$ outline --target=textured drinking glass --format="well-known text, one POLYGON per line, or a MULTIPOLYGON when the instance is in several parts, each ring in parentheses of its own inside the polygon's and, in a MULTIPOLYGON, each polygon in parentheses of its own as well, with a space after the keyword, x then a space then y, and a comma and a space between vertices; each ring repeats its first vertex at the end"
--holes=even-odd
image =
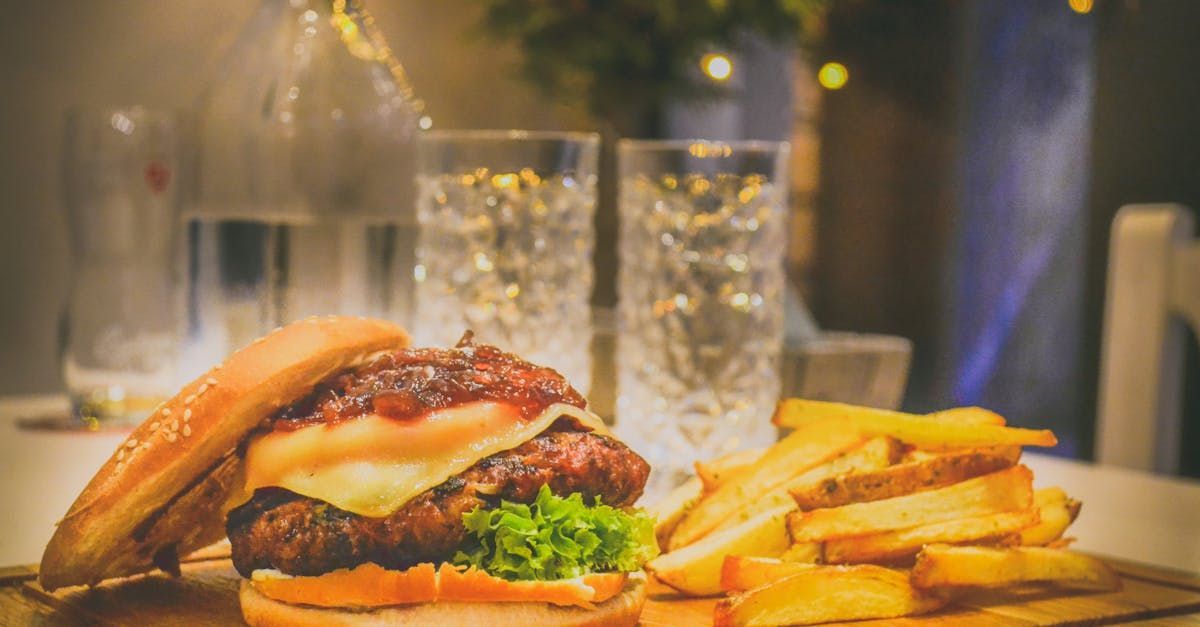
POLYGON ((421 345, 452 346, 467 328, 475 332, 477 338, 559 371, 577 388, 586 392, 591 378, 590 343, 592 332, 589 302, 593 284, 592 260, 599 138, 596 134, 511 131, 432 131, 418 135, 418 219, 420 230, 415 272, 417 301, 414 334, 421 345))
POLYGON ((786 245, 786 174, 788 144, 765 142, 641 141, 623 140, 618 147, 621 221, 617 361, 618 379, 617 428, 624 440, 649 460, 654 470, 646 493, 659 496, 689 475, 694 461, 772 442, 776 432, 768 420, 779 395, 779 362, 783 333, 784 256, 786 245))
POLYGON ((140 420, 171 392, 182 321, 180 283, 177 278, 180 131, 174 116, 137 107, 118 109, 90 109, 70 111, 67 118, 62 168, 64 199, 71 227, 72 279, 63 329, 64 378, 77 416, 87 421, 132 422, 140 420))

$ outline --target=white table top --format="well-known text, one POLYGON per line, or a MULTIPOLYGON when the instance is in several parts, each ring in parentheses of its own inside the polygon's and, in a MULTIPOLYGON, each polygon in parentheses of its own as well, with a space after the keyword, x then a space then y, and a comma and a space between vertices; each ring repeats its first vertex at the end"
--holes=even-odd
MULTIPOLYGON (((1033 469, 1037 487, 1057 485, 1084 503, 1082 514, 1068 532, 1079 540, 1074 546, 1084 551, 1165 567, 1200 573, 1200 482, 1157 476, 1137 471, 1095 465, 1026 453, 1022 461, 1033 469)), ((66 401, 59 397, 0 397, 0 504, 0 565, 36 563, 54 527, 84 485, 123 439, 122 433, 48 432, 17 429, 16 418, 64 409, 66 401)))

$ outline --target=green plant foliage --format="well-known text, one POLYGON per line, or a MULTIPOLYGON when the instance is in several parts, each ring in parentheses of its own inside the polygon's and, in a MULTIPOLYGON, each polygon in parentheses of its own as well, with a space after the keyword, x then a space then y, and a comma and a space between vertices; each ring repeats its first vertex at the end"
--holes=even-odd
POLYGON ((716 93, 716 85, 695 80, 696 63, 706 51, 734 49, 739 35, 754 33, 781 40, 798 41, 812 33, 825 0, 563 0, 552 2, 529 0, 480 0, 485 8, 481 25, 485 33, 497 39, 515 41, 524 53, 522 75, 556 101, 585 106, 591 113, 612 120, 654 107, 671 98, 701 98, 716 93))

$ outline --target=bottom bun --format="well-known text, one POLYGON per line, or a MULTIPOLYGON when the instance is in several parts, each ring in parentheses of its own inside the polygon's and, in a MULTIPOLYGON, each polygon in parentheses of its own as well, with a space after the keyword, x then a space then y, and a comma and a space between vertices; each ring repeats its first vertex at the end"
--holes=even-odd
POLYGON ((256 590, 249 580, 241 582, 240 601, 244 619, 251 627, 300 626, 336 626, 359 627, 365 626, 452 625, 475 625, 491 627, 541 625, 558 627, 635 626, 646 600, 646 578, 644 573, 633 573, 628 578, 624 590, 618 595, 590 609, 580 607, 528 602, 444 602, 366 609, 341 609, 294 605, 270 599, 256 590))

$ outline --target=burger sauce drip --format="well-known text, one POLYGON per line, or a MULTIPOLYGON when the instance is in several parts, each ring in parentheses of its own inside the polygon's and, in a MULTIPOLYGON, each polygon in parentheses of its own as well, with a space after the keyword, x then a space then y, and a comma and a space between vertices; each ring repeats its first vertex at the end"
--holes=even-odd
POLYGON ((584 408, 587 402, 559 373, 549 368, 536 366, 489 345, 475 344, 469 330, 453 349, 406 349, 386 354, 355 370, 332 377, 318 385, 309 396, 278 412, 272 421, 275 430, 292 430, 319 424, 330 425, 371 413, 397 420, 416 420, 433 411, 477 401, 499 401, 515 406, 523 418, 530 419, 552 404, 561 402, 584 408))

